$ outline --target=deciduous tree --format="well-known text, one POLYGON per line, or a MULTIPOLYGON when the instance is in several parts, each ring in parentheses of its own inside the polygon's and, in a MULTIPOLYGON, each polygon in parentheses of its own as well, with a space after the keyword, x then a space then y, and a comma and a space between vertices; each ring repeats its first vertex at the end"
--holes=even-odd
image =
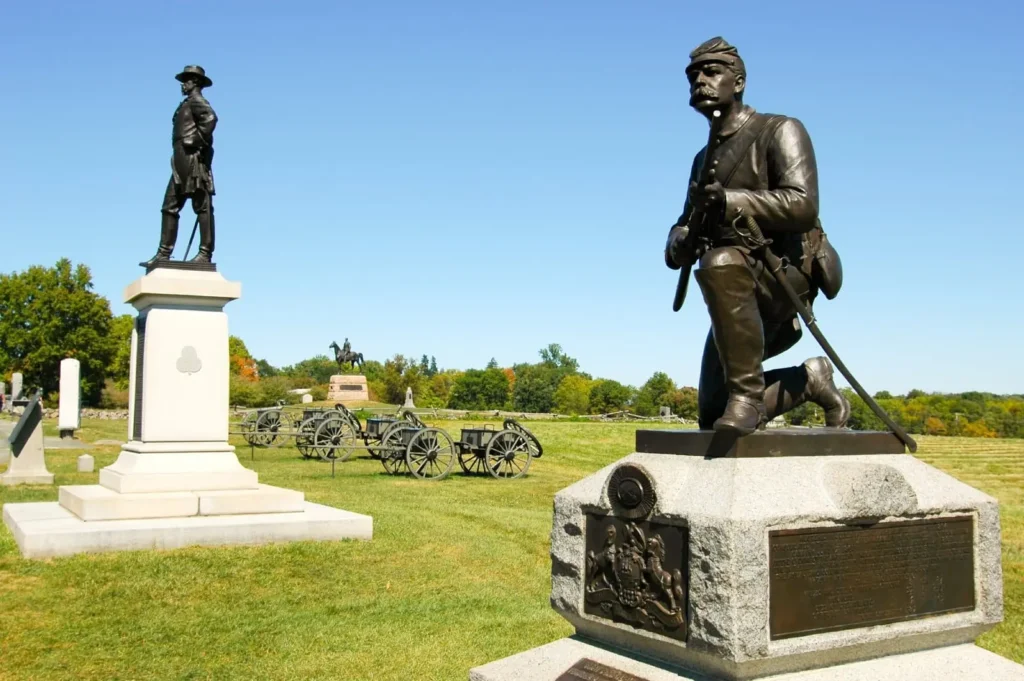
POLYGON ((90 269, 82 264, 74 266, 68 258, 62 258, 51 268, 32 266, 23 272, 0 276, 0 369, 5 373, 20 371, 24 373, 27 387, 41 387, 46 395, 59 389, 59 363, 67 357, 80 360, 82 396, 86 404, 98 404, 105 376, 116 353, 116 341, 111 335, 112 315, 108 300, 94 292, 90 269))

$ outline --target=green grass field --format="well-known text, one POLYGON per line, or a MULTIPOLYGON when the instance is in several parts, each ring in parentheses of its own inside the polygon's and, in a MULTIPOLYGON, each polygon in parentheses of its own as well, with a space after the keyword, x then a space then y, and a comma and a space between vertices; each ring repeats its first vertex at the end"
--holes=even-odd
MULTIPOLYGON (((544 457, 534 462, 526 479, 504 481, 454 474, 442 483, 387 476, 378 460, 353 457, 331 479, 329 464, 301 459, 294 448, 257 450, 251 462, 248 447, 239 446, 240 459, 259 473, 261 482, 304 491, 308 500, 374 516, 374 539, 370 542, 301 543, 247 548, 195 548, 172 551, 89 555, 46 561, 23 561, 7 528, 0 529, 0 679, 122 679, 373 679, 377 680, 466 679, 469 668, 572 634, 572 628, 549 607, 549 537, 553 494, 564 487, 631 451, 636 424, 530 423, 546 449, 544 457)), ((920 457, 1001 501, 1006 615, 1004 623, 979 639, 982 646, 1022 663, 1024 656, 1024 441, 920 438, 920 457)), ((58 485, 95 483, 98 475, 75 472, 76 451, 51 450, 46 457, 58 485)), ((56 500, 57 487, 0 488, 0 502, 56 500)), ((89 421, 80 435, 85 441, 125 437, 125 421, 89 421)), ((92 449, 98 469, 116 459, 117 446, 92 449)), ((440 423, 457 439, 460 422, 440 423)))

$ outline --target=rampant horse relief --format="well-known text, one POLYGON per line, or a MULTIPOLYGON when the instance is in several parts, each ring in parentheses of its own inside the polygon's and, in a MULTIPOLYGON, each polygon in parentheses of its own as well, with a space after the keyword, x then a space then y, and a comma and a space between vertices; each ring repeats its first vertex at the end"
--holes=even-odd
POLYGON ((612 507, 612 515, 588 513, 586 526, 586 563, 583 577, 585 612, 681 640, 686 640, 688 538, 687 527, 648 520, 657 499, 651 479, 643 468, 629 463, 616 468, 609 479, 607 497, 612 507))

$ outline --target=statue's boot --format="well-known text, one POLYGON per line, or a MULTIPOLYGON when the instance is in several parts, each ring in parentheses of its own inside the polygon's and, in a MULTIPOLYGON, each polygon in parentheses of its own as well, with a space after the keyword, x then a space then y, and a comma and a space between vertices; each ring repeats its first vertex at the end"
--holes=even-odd
POLYGON ((178 228, 178 215, 163 213, 161 223, 161 230, 160 243, 156 253, 150 260, 138 263, 143 267, 151 268, 159 262, 168 261, 173 250, 176 240, 178 228))
POLYGON ((824 411, 826 426, 836 428, 844 428, 849 420, 851 409, 850 403, 833 381, 833 368, 827 357, 816 357, 807 360, 799 366, 773 370, 766 373, 765 378, 766 385, 765 398, 768 419, 784 414, 808 401, 818 404, 824 411))
POLYGON ((723 414, 712 424, 715 431, 728 431, 744 435, 764 426, 767 421, 764 399, 765 391, 765 378, 762 368, 764 349, 764 334, 756 297, 753 275, 746 266, 727 264, 701 268, 695 273, 710 314, 715 342, 723 367, 728 398, 723 414))
POLYGON ((210 211, 199 214, 198 221, 200 236, 200 245, 197 254, 188 262, 199 263, 211 263, 214 246, 215 232, 214 217, 211 209, 210 211))

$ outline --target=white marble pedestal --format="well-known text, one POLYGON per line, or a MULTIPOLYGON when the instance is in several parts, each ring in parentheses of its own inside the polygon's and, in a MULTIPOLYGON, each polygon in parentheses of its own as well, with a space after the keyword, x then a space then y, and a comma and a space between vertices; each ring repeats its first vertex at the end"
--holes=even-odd
POLYGON ((178 267, 158 268, 127 287, 124 299, 139 311, 132 339, 130 384, 129 439, 115 463, 99 472, 99 485, 61 486, 58 502, 4 505, 4 518, 25 557, 39 558, 84 552, 185 546, 192 544, 215 545, 311 539, 372 539, 372 518, 307 502, 301 492, 259 484, 256 473, 242 466, 228 440, 228 326, 224 306, 241 295, 240 283, 227 281, 217 271, 195 271, 178 267))

